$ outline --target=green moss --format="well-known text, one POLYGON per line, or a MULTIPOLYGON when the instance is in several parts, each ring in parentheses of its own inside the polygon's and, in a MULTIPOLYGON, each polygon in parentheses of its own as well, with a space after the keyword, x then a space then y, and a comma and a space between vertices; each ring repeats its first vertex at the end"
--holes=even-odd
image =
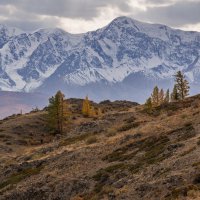
POLYGON ((124 120, 126 123, 132 123, 137 119, 133 116, 124 120))
POLYGON ((132 122, 134 123, 129 123, 124 125, 117 130, 119 131, 123 132, 121 131, 125 131, 135 128, 136 128, 141 124, 138 122, 132 122))
POLYGON ((108 178, 110 176, 107 174, 111 174, 119 170, 120 169, 124 169, 126 165, 122 163, 118 164, 112 165, 106 168, 101 169, 98 171, 97 172, 93 177, 93 178, 95 181, 99 181, 103 178, 102 177, 108 178))
POLYGON ((137 161, 139 162, 143 162, 148 164, 152 164, 161 161, 166 158, 170 154, 162 155, 163 151, 164 153, 165 148, 169 141, 168 137, 166 136, 162 136, 158 137, 150 137, 127 145, 123 147, 116 150, 110 154, 105 157, 104 156, 104 160, 108 160, 110 162, 117 161, 121 161, 130 160, 135 157, 138 152, 146 151, 145 152, 145 154, 137 161))
POLYGON ((126 168, 126 165, 122 163, 120 163, 118 164, 112 165, 104 169, 106 171, 104 172, 112 173, 118 170, 120 170, 126 168))
POLYGON ((170 140, 166 137, 164 136, 154 141, 153 140, 148 142, 147 140, 146 146, 144 146, 145 151, 146 151, 144 156, 143 156, 140 161, 144 162, 148 164, 154 164, 163 160, 169 156, 169 154, 165 154, 165 156, 163 153, 165 150, 166 145, 169 141, 170 140))
POLYGON ((39 159, 46 155, 47 154, 41 153, 37 153, 31 156, 31 160, 34 160, 39 159))
POLYGON ((124 160, 125 156, 123 155, 126 153, 127 149, 126 147, 124 148, 122 148, 118 149, 110 154, 104 157, 103 160, 108 160, 110 162, 116 161, 120 161, 124 160))
POLYGON ((106 168, 100 169, 93 177, 93 179, 97 182, 95 185, 94 192, 99 194, 103 191, 104 185, 109 184, 110 180, 112 180, 116 181, 116 177, 118 177, 119 173, 122 173, 123 171, 127 171, 133 174, 137 173, 142 169, 143 169, 149 165, 154 164, 161 161, 165 159, 171 155, 171 153, 164 153, 167 145, 168 145, 170 140, 167 136, 161 136, 157 137, 154 136, 143 139, 130 143, 127 145, 115 150, 115 151, 103 158, 109 162, 118 161, 119 163, 112 165, 111 165, 106 168), (132 159, 133 159, 134 157, 134 164, 127 162, 132 159), (141 156, 136 156, 138 152, 142 152, 141 156))
POLYGON ((112 153, 103 158, 109 162, 118 161, 118 162, 122 162, 126 161, 126 162, 126 164, 120 165, 118 164, 122 170, 127 170, 131 172, 132 173, 137 173, 142 169, 148 166, 148 165, 155 164, 164 160, 172 155, 172 153, 167 151, 169 153, 164 153, 167 145, 168 145, 170 140, 167 136, 161 136, 157 137, 150 137, 135 142, 127 145, 121 148, 116 150, 112 153), (134 158, 134 164, 128 163, 127 162, 134 158), (140 156, 136 156, 138 152, 145 152, 140 156))
POLYGON ((174 142, 184 141, 193 137, 196 136, 196 133, 194 128, 192 124, 190 122, 188 123, 187 123, 182 127, 175 129, 169 132, 168 133, 168 134, 173 136, 176 137, 176 141, 174 142))
POLYGON ((24 179, 33 175, 39 174, 42 168, 43 167, 38 167, 40 168, 29 168, 22 171, 18 173, 14 174, 7 178, 7 180, 6 180, 1 183, 0 184, 0 189, 1 189, 9 185, 11 185, 16 184, 24 179))
POLYGON ((112 137, 116 135, 117 134, 117 130, 113 129, 111 129, 107 131, 106 136, 108 137, 112 137))
POLYGON ((120 148, 118 149, 117 149, 103 158, 103 160, 107 160, 108 162, 119 161, 125 161, 126 159, 129 160, 133 158, 137 153, 139 150, 138 148, 142 146, 143 142, 144 143, 146 139, 141 139, 143 140, 136 141, 120 148))
POLYGON ((110 194, 114 192, 114 188, 112 186, 108 185, 98 184, 100 185, 96 185, 93 191, 88 194, 85 194, 81 197, 85 200, 96 200, 103 199, 106 197, 104 196, 110 194))
POLYGON ((90 137, 94 135, 94 133, 86 133, 88 134, 84 134, 74 137, 68 138, 64 140, 63 140, 58 144, 61 146, 66 146, 72 144, 74 144, 78 142, 83 141, 90 137))
POLYGON ((96 194, 99 193, 97 194, 101 195, 105 193, 104 189, 107 188, 110 178, 111 180, 117 174, 121 172, 122 171, 126 170, 131 171, 131 169, 132 165, 122 163, 118 163, 118 164, 111 165, 105 168, 98 170, 96 174, 93 177, 93 181, 94 179, 97 183, 95 184, 94 191, 92 191, 96 194))
POLYGON ((143 166, 143 163, 138 163, 140 162, 137 163, 133 165, 129 165, 129 168, 128 168, 131 173, 134 174, 138 172, 140 171, 138 170, 141 170, 143 166))

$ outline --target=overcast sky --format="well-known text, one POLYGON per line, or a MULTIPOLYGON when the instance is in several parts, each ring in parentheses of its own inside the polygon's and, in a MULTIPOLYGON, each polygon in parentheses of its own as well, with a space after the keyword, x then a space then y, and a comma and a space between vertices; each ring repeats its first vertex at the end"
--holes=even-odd
POLYGON ((119 16, 127 16, 141 21, 165 24, 169 26, 186 30, 191 30, 200 31, 200 0, 0 0, 0 23, 20 28, 20 29, 32 31, 36 29, 49 27, 51 28, 58 27, 72 33, 80 33, 92 30, 95 30, 106 25, 115 18, 119 16))

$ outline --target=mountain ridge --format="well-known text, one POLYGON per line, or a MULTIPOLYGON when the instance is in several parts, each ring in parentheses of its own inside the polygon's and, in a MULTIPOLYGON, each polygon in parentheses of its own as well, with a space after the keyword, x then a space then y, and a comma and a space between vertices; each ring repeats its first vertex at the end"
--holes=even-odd
MULTIPOLYGON (((165 25, 144 23, 127 17, 118 17, 106 26, 97 30, 81 34, 74 34, 68 33, 59 28, 51 29, 42 29, 29 33, 25 33, 12 37, 0 50, 0 78, 0 89, 6 91, 22 91, 24 92, 45 91, 53 92, 50 86, 52 81, 56 91, 61 87, 66 88, 64 92, 69 93, 67 92, 76 86, 78 94, 84 88, 92 88, 96 85, 102 83, 111 87, 115 87, 121 95, 120 99, 127 93, 126 89, 120 90, 117 85, 123 86, 126 79, 134 74, 141 73, 149 84, 150 89, 142 92, 148 93, 153 86, 154 82, 158 84, 169 79, 168 83, 164 88, 171 88, 171 80, 176 71, 180 70, 184 71, 191 84, 200 84, 199 78, 200 74, 199 66, 200 66, 199 56, 200 50, 200 32, 182 31, 178 29, 173 29, 165 25)), ((101 99, 104 97, 98 95, 95 89, 90 91, 95 94, 94 99, 101 99)), ((127 98, 132 100, 137 98, 134 93, 127 98)), ((136 81, 133 80, 126 85, 137 85, 136 81)), ((87 89, 83 92, 87 93, 87 89)), ((140 101, 142 99, 135 99, 140 101)))

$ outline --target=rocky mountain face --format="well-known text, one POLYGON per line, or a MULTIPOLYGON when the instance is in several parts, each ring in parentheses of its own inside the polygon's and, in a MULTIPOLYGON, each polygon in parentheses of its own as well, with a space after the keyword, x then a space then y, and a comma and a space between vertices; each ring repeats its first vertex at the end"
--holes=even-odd
POLYGON ((70 34, 60 29, 43 29, 30 33, 25 32, 3 26, 0 26, 0 89, 4 91, 42 92, 51 93, 58 89, 62 89, 70 96, 81 96, 88 94, 94 99, 98 100, 107 98, 116 99, 133 99, 137 101, 142 101, 149 95, 150 91, 155 84, 160 85, 165 88, 171 87, 173 76, 178 69, 184 71, 188 79, 193 86, 192 93, 195 93, 200 84, 200 63, 199 59, 200 47, 200 33, 196 32, 186 32, 179 30, 172 29, 166 26, 162 25, 142 23, 127 17, 119 17, 103 28, 83 34, 70 34))

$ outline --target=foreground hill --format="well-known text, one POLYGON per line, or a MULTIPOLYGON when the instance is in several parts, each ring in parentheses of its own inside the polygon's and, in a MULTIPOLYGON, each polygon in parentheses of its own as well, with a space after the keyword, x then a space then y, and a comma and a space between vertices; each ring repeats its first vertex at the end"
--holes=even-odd
POLYGON ((200 74, 199 68, 200 62, 199 58, 200 46, 200 33, 196 32, 189 32, 173 29, 164 25, 143 23, 127 17, 120 17, 115 19, 105 27, 94 31, 82 34, 70 34, 60 29, 42 29, 29 33, 0 25, 0 89, 4 91, 20 91, 33 92, 37 91, 51 94, 60 89, 71 96, 82 97, 87 93, 92 99, 99 100, 104 98, 115 99, 133 99, 137 101, 142 101, 146 99, 153 86, 156 84, 162 85, 166 88, 170 87, 172 76, 179 70, 183 70, 193 86, 193 93, 197 93, 200 84, 199 80, 200 74))
POLYGON ((45 111, 33 112, 25 115, 13 116, 0 122, 0 194, 2 200, 7 199, 19 200, 24 199, 69 199, 73 200, 90 199, 132 199, 136 200, 143 199, 199 199, 200 194, 200 101, 200 95, 188 98, 181 102, 172 103, 156 108, 153 113, 148 114, 144 111, 144 107, 131 102, 119 101, 115 102, 105 101, 99 104, 94 104, 94 106, 99 107, 105 112, 99 119, 85 118, 80 114, 80 106, 83 100, 71 99, 70 101, 73 118, 64 135, 60 135, 54 136, 50 134, 45 124, 45 111))

